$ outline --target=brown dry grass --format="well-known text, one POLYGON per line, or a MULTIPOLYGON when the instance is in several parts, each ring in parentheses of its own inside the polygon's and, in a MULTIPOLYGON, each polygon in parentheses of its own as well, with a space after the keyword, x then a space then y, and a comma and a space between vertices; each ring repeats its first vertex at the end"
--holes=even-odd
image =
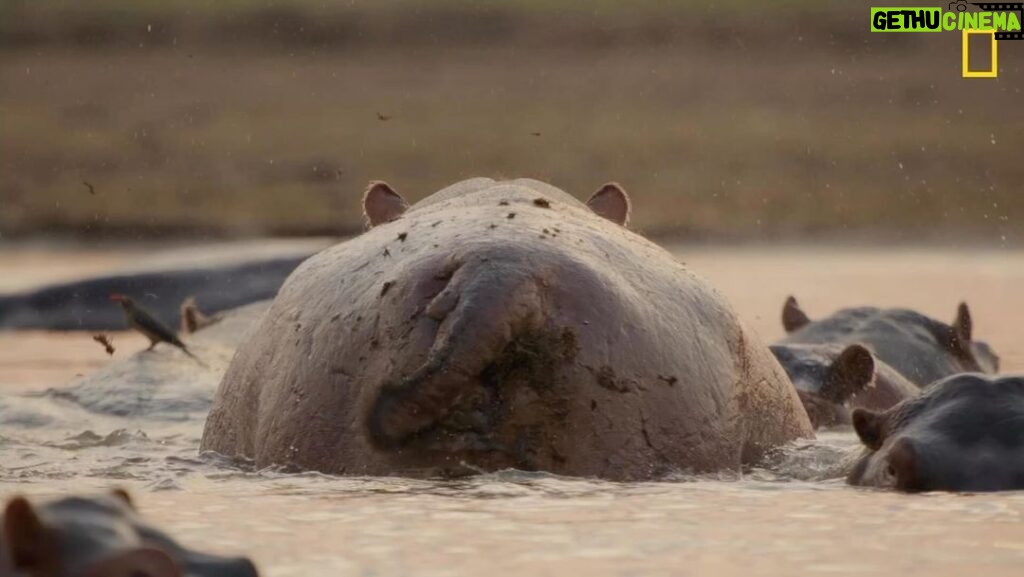
MULTIPOLYGON (((195 32, 206 17, 190 16, 180 39, 166 38, 155 47, 108 43, 74 47, 50 37, 4 48, 0 62, 0 198, 0 228, 10 235, 65 231, 145 236, 192 232, 220 235, 345 231, 359 226, 358 196, 368 179, 386 179, 412 199, 472 175, 537 177, 583 197, 607 179, 621 181, 636 199, 636 224, 645 230, 705 238, 759 238, 813 236, 880 236, 907 240, 953 238, 999 243, 1024 241, 1024 164, 1019 161, 1024 145, 1024 43, 1001 48, 1002 78, 992 81, 960 79, 957 35, 869 35, 866 16, 829 3, 819 21, 799 7, 754 15, 737 11, 726 27, 709 15, 639 11, 621 23, 617 14, 560 13, 552 25, 532 12, 517 20, 507 4, 496 2, 513 24, 497 26, 494 41, 452 32, 445 42, 385 35, 347 43, 303 42, 303 35, 257 47, 247 35, 214 39, 195 32)), ((365 18, 367 29, 382 30, 393 20, 365 18)))

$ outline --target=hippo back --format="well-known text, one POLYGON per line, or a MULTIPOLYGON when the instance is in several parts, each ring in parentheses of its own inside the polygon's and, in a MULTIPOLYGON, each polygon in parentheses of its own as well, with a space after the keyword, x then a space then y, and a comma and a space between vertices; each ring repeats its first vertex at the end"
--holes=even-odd
POLYGON ((416 204, 400 218, 325 251, 305 262, 287 281, 251 339, 240 348, 221 385, 203 436, 202 448, 254 458, 259 465, 279 464, 334 473, 432 475, 513 467, 621 479, 649 478, 671 470, 734 468, 782 442, 810 433, 810 426, 784 373, 761 342, 744 328, 722 296, 659 247, 596 214, 566 193, 535 181, 497 182, 476 178, 448 188, 416 204))

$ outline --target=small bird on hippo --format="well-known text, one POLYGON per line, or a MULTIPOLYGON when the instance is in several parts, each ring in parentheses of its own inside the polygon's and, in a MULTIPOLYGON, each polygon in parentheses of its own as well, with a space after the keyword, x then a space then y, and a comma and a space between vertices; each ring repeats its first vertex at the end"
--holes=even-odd
POLYGON ((145 350, 150 351, 158 344, 162 342, 170 344, 182 350, 185 354, 199 362, 201 362, 187 347, 179 338, 174 331, 159 321, 151 314, 137 304, 128 296, 116 293, 109 296, 111 301, 118 302, 123 308, 126 320, 131 328, 146 336, 150 341, 150 346, 145 350))

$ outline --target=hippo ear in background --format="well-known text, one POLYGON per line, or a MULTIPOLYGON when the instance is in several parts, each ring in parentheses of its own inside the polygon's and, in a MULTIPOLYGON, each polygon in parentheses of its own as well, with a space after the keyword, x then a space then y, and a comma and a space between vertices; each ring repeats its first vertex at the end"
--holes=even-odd
POLYGON ((194 333, 198 327, 197 313, 200 314, 197 306, 195 297, 189 295, 181 304, 179 308, 180 324, 179 333, 188 334, 194 333))
POLYGON ((383 181, 371 181, 364 195, 363 202, 364 214, 370 228, 394 220, 403 214, 410 207, 404 198, 383 181))
POLYGON ((195 297, 190 296, 183 301, 179 309, 180 313, 180 325, 179 332, 183 334, 191 334, 220 321, 216 316, 212 317, 208 316, 199 309, 195 297))
POLYGON ((117 553, 91 565, 82 573, 83 577, 184 577, 183 571, 173 559, 165 551, 151 547, 142 547, 117 553))
POLYGON ((863 390, 872 380, 874 376, 875 366, 874 356, 863 346, 856 343, 845 348, 832 364, 829 369, 819 394, 835 403, 844 403, 852 396, 863 390))
POLYGON ((875 450, 880 448, 884 440, 882 430, 883 416, 868 410, 860 408, 855 408, 851 415, 853 425, 856 432, 861 441, 870 449, 875 450))
POLYGON ((965 302, 961 302, 958 307, 957 315, 952 327, 959 337, 968 342, 972 339, 972 331, 973 325, 971 315, 968 306, 965 302))
POLYGON ((23 497, 18 496, 8 501, 4 511, 2 535, 5 542, 1 544, 9 554, 11 566, 15 569, 24 571, 31 574, 45 570, 45 566, 54 562, 50 549, 53 545, 48 538, 48 531, 42 523, 31 504, 23 497))
POLYGON ((135 510, 135 506, 128 492, 121 488, 115 488, 110 491, 110 493, 112 496, 126 504, 131 509, 135 510))
POLYGON ((630 196, 616 183, 612 182, 605 184, 587 200, 587 205, 594 213, 622 226, 628 226, 631 213, 631 205, 630 196))
POLYGON ((782 315, 782 323, 784 328, 787 333, 793 332, 803 327, 811 322, 805 312, 801 309, 794 296, 788 296, 784 304, 782 315))
POLYGON ((973 355, 971 348, 971 341, 973 328, 973 324, 969 308, 965 302, 961 302, 958 307, 957 315, 953 323, 947 330, 945 335, 937 334, 945 347, 952 353, 958 356, 970 359, 973 355))
POLYGON ((919 462, 918 455, 911 440, 901 437, 894 442, 887 456, 887 473, 894 478, 895 487, 899 490, 907 492, 918 492, 926 489, 919 473, 919 462))
POLYGON ((961 343, 966 344, 972 340, 973 324, 970 312, 966 302, 961 302, 958 307, 957 315, 952 326, 954 334, 961 343))

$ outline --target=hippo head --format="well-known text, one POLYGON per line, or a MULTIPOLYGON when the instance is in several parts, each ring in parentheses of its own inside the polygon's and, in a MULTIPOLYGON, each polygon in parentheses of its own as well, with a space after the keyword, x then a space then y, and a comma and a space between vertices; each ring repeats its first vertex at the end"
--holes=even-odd
MULTIPOLYGON (((388 184, 382 181, 372 181, 366 191, 363 200, 364 216, 368 228, 396 220, 410 209, 410 204, 388 184)), ((628 226, 631 213, 631 201, 629 196, 617 183, 612 182, 602 185, 590 198, 586 204, 594 213, 622 226, 628 226)))
POLYGON ((959 374, 938 381, 922 391, 919 397, 906 400, 883 412, 854 409, 852 418, 855 430, 866 448, 847 479, 852 484, 895 488, 907 492, 932 491, 986 491, 1024 489, 1024 377, 990 377, 979 374, 959 374))
POLYGON ((156 529, 145 524, 137 515, 126 492, 115 491, 108 495, 88 498, 70 497, 35 506, 23 497, 14 497, 6 503, 0 535, 0 575, 22 575, 38 577, 257 577, 257 572, 249 560, 242 558, 222 558, 186 550, 156 529))
POLYGON ((794 385, 814 428, 847 424, 851 421, 846 404, 850 399, 872 383, 875 373, 875 359, 865 347, 857 343, 846 347, 825 345, 799 345, 777 344, 770 347, 794 385))
MULTIPOLYGON (((935 343, 949 355, 960 372, 981 372, 989 374, 997 374, 999 367, 999 358, 988 344, 972 339, 973 325, 970 310, 965 302, 960 302, 955 319, 951 325, 922 317, 918 318, 926 320, 925 330, 931 333, 935 343)), ((784 304, 781 317, 783 326, 787 333, 793 333, 801 330, 814 322, 802 309, 794 297, 789 295, 784 304)))

